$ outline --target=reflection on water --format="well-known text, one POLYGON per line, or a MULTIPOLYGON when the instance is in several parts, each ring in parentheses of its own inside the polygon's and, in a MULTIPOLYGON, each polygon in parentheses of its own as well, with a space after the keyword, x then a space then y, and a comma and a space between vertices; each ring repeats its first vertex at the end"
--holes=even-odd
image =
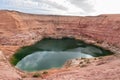
POLYGON ((24 58, 19 62, 17 63, 16 67, 20 68, 20 69, 29 71, 36 70, 48 69, 54 67, 60 67, 64 64, 66 60, 71 59, 83 57, 86 58, 91 58, 92 56, 88 54, 84 54, 80 52, 76 52, 62 51, 55 52, 53 51, 44 51, 42 52, 36 52, 33 54, 29 55, 24 58))
POLYGON ((102 56, 108 55, 110 52, 101 48, 97 47, 92 45, 86 44, 83 42, 70 38, 56 39, 55 39, 48 38, 44 39, 31 46, 21 48, 14 56, 13 59, 14 62, 12 63, 15 64, 17 68, 27 71, 34 71, 48 69, 56 67, 61 67, 67 60, 77 58, 88 58, 102 56))

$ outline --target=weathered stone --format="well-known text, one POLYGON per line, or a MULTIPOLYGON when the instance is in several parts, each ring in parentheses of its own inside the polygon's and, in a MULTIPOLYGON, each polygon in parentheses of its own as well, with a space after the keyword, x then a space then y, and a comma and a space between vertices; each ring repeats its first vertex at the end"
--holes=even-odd
POLYGON ((20 46, 33 44, 34 43, 37 41, 38 41, 44 37, 52 37, 56 38, 65 37, 74 37, 78 39, 84 40, 89 43, 93 43, 100 46, 104 47, 118 53, 120 52, 120 46, 119 42, 120 38, 120 28, 119 30, 120 22, 120 15, 102 15, 94 17, 77 17, 59 16, 51 16, 28 14, 12 11, 0 11, 0 20, 1 18, 0 25, 0 44, 3 45, 20 45, 20 46))
MULTIPOLYGON (((56 16, 49 16, 41 15, 27 14, 14 11, 0 11, 0 49, 4 53, 0 54, 0 80, 18 80, 22 77, 16 72, 21 72, 17 70, 16 70, 9 64, 8 60, 11 55, 15 53, 16 50, 22 46, 25 46, 33 44, 38 41, 45 37, 59 38, 66 37, 72 37, 78 39, 83 40, 88 43, 97 45, 110 50, 117 54, 117 56, 119 55, 120 51, 120 16, 119 14, 113 15, 114 14, 108 15, 103 15, 92 17, 82 17, 56 16)), ((98 66, 93 65, 83 68, 73 68, 68 70, 68 69, 61 70, 61 69, 54 72, 53 73, 53 69, 47 78, 46 76, 46 80, 95 80, 120 80, 120 71, 119 66, 120 68, 120 62, 118 57, 114 59, 113 55, 112 58, 105 59, 104 61, 108 61, 108 63, 97 65, 98 66)))
POLYGON ((3 54, 1 50, 0 52, 0 80, 18 80, 22 78, 20 76, 15 69, 11 66, 3 54))

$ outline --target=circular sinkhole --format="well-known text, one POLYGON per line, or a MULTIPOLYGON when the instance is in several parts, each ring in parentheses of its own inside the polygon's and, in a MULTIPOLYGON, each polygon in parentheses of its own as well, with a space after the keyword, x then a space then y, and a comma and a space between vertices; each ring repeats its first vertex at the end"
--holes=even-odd
POLYGON ((103 56, 110 55, 113 53, 108 50, 105 50, 101 48, 94 45, 84 43, 83 41, 72 39, 74 38, 68 38, 56 39, 50 38, 46 38, 44 39, 43 39, 35 44, 30 46, 27 46, 23 47, 16 52, 11 59, 11 62, 14 66, 15 64, 15 67, 25 71, 35 71, 44 70, 52 68, 58 68, 62 67, 67 60, 78 58, 89 58, 103 56))

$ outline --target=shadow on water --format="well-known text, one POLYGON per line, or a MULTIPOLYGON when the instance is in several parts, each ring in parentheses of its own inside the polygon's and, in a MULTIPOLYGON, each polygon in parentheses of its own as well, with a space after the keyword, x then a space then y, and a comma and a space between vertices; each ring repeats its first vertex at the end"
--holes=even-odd
POLYGON ((48 69, 55 67, 61 67, 66 61, 67 60, 77 58, 81 58, 81 57, 85 58, 89 58, 103 56, 111 55, 113 53, 108 50, 105 50, 100 47, 94 45, 83 43, 85 42, 78 40, 73 39, 75 38, 67 38, 57 39, 49 38, 45 38, 38 42, 33 45, 29 46, 27 46, 23 47, 16 52, 13 56, 10 61, 11 61, 12 64, 16 66, 16 67, 26 71, 34 71, 48 69))

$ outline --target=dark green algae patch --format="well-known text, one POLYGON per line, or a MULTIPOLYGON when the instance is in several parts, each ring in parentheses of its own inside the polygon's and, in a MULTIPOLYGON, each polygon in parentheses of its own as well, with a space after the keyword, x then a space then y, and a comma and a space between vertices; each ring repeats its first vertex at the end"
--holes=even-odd
POLYGON ((62 66, 66 61, 70 59, 81 58, 81 57, 84 58, 90 58, 94 57, 105 56, 113 54, 113 53, 108 50, 103 49, 100 47, 93 45, 84 43, 83 41, 77 40, 73 38, 68 38, 56 39, 50 38, 46 38, 39 41, 33 45, 29 46, 27 46, 23 47, 16 52, 11 59, 10 62, 18 68, 26 71, 35 71, 47 69, 53 68, 56 67, 54 68, 62 67, 62 66))

